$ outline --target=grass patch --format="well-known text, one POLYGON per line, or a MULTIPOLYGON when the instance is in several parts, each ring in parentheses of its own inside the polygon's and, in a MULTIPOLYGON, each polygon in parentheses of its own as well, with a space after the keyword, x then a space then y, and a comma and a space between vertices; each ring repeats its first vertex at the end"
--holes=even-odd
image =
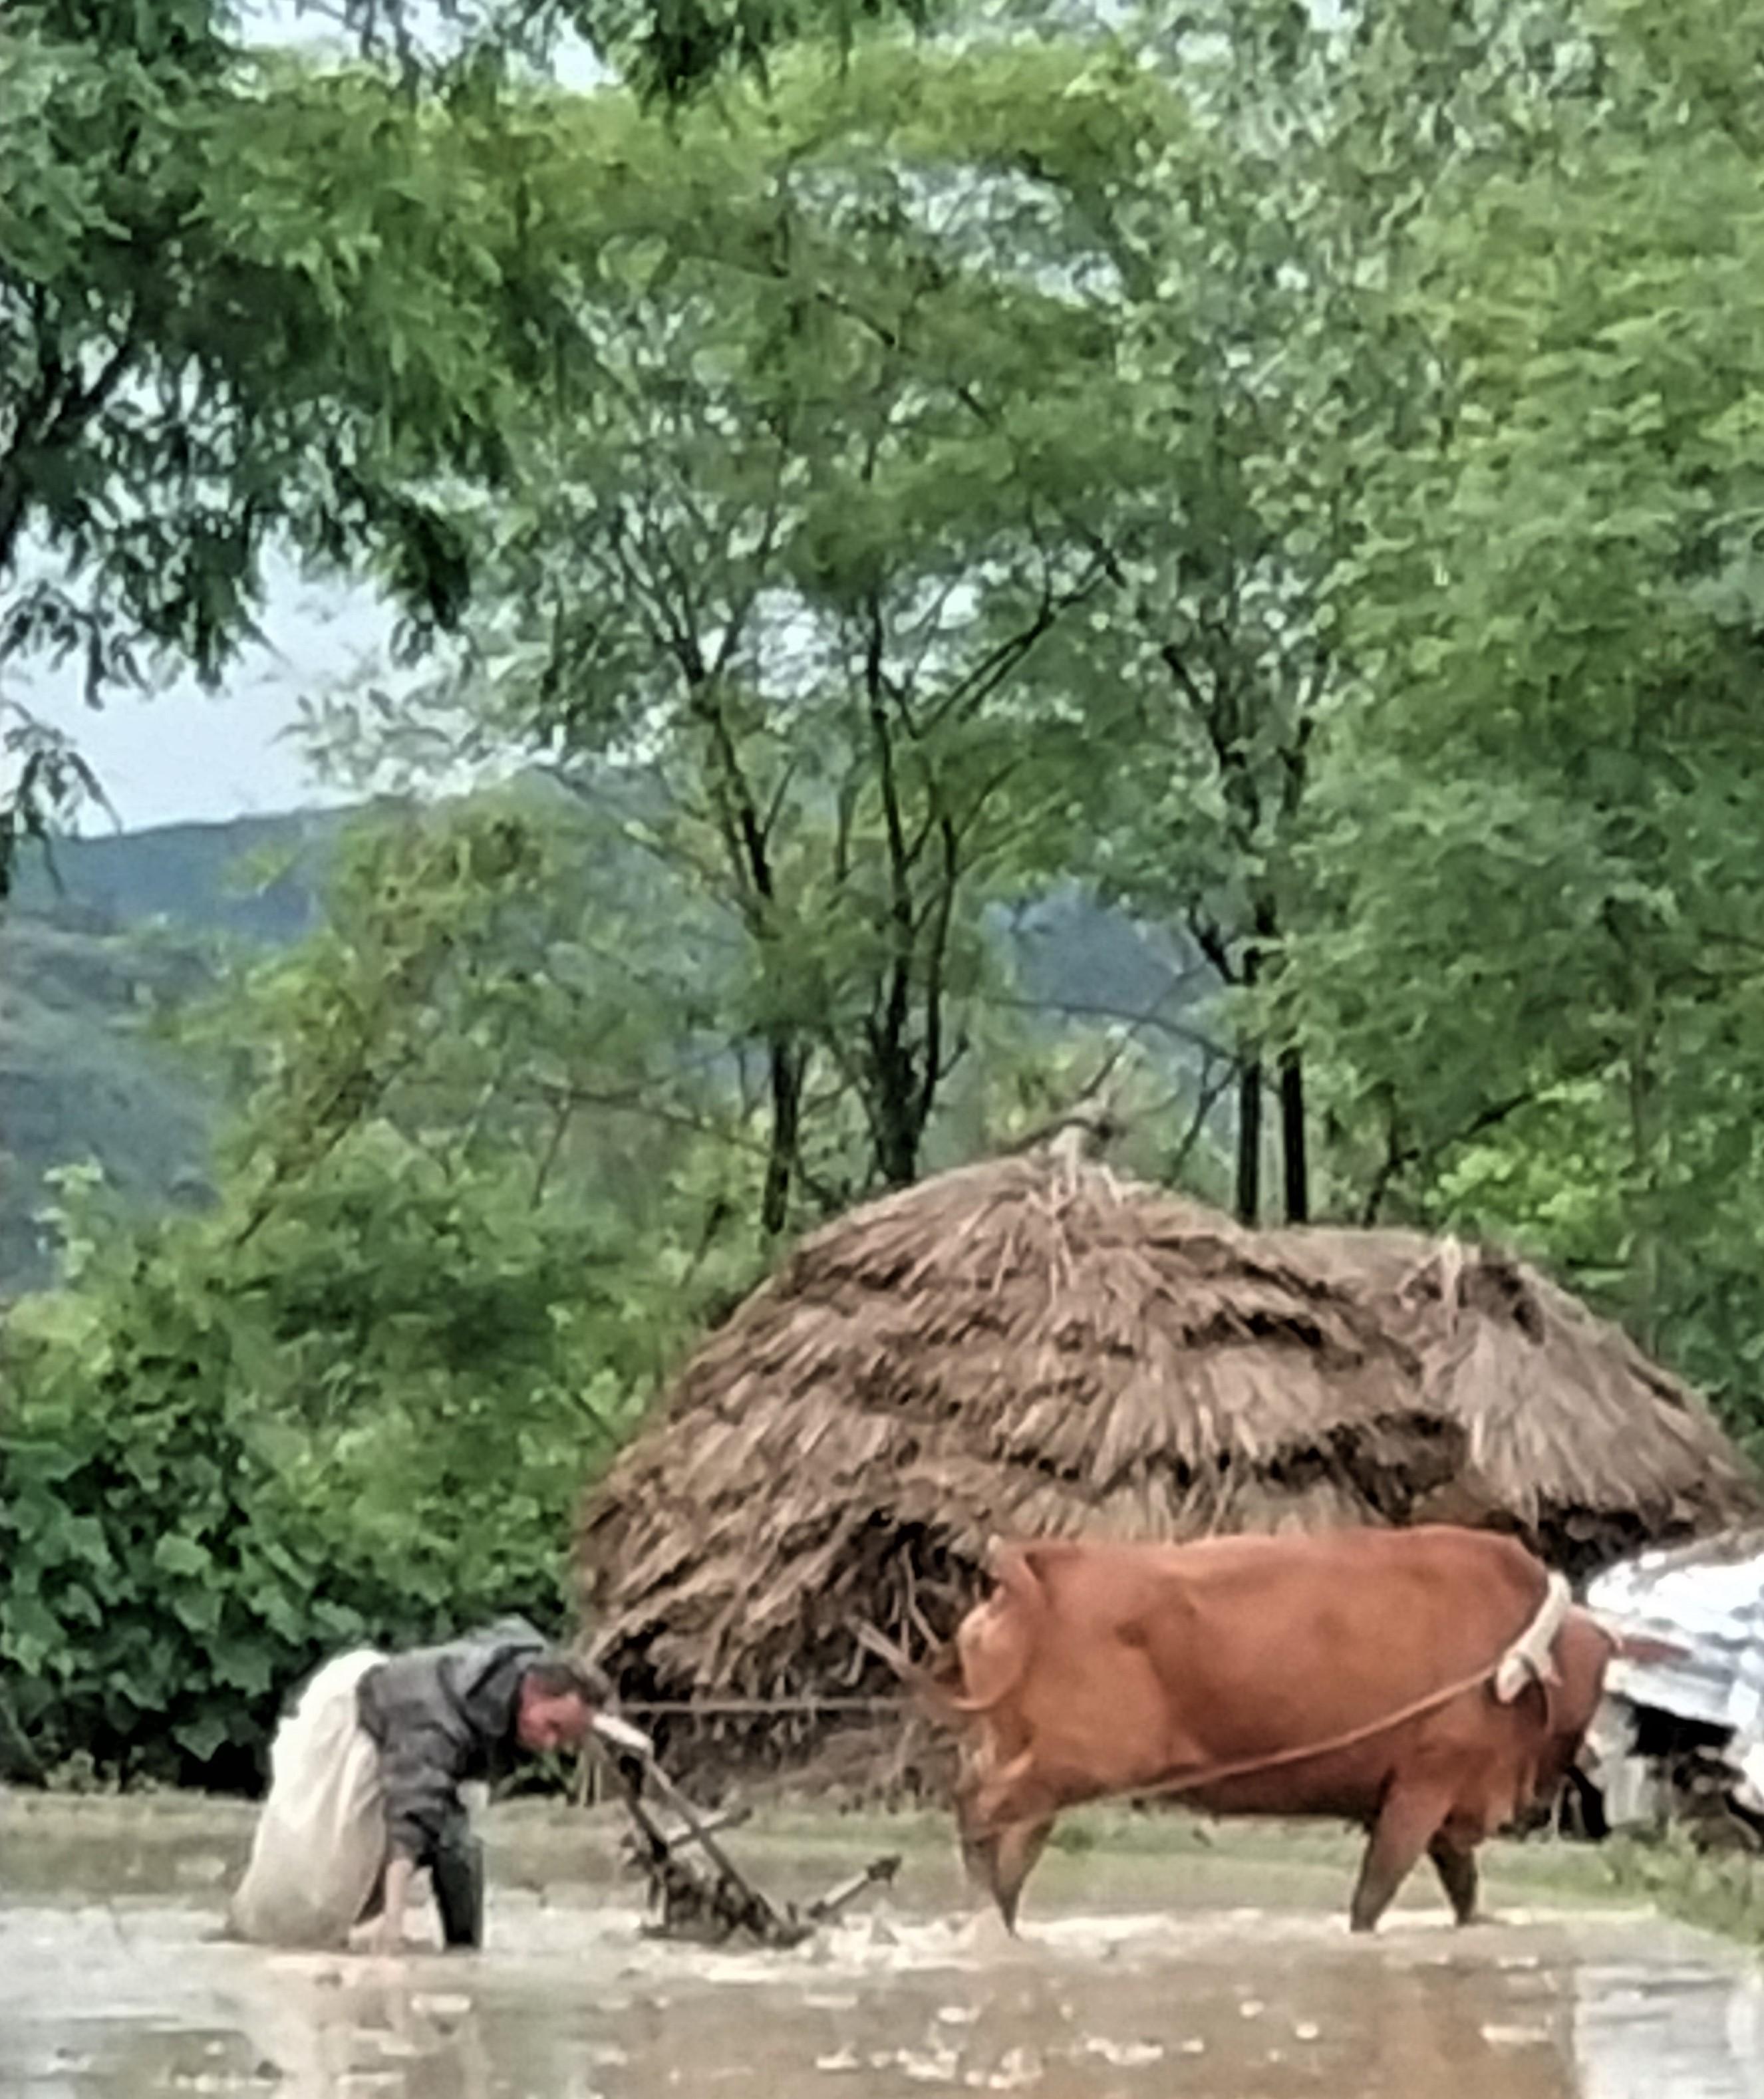
POLYGON ((1675 1919, 1764 1951, 1764 1860, 1741 1853, 1700 1853, 1680 1833, 1652 1840, 1612 1839, 1598 1853, 1614 1886, 1633 1899, 1642 1900, 1675 1919))

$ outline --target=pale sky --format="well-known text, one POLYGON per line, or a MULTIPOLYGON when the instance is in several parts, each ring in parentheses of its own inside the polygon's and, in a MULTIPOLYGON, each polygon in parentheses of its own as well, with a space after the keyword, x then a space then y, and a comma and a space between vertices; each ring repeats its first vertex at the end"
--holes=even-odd
MULTIPOLYGON (((97 772, 125 828, 134 829, 182 821, 222 821, 240 814, 278 812, 338 798, 313 776, 289 735, 301 698, 347 678, 364 659, 372 661, 390 633, 390 618, 369 593, 305 586, 287 563, 272 565, 262 625, 266 645, 242 650, 218 694, 206 693, 192 677, 139 694, 118 693, 98 711, 86 706, 78 663, 28 678, 12 673, 7 687, 32 712, 68 732, 97 772)), ((108 828, 105 820, 95 817, 82 828, 108 828)))

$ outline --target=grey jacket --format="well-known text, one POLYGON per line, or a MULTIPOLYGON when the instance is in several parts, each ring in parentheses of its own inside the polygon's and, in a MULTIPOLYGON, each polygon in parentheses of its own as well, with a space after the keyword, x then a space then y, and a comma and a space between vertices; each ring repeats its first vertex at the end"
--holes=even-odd
POLYGON ((358 1707, 363 1726, 381 1749, 386 1826, 392 1852, 423 1865, 431 1861, 446 1824, 464 1813, 458 1788, 463 1780, 494 1776, 512 1756, 520 1685, 526 1670, 552 1652, 544 1638, 524 1619, 510 1618, 451 1643, 391 1657, 366 1671, 358 1688, 358 1707))

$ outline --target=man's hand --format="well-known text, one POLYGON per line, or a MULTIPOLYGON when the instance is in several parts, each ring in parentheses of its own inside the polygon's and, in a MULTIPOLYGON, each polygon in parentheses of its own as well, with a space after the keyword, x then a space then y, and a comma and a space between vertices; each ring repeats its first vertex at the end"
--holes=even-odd
POLYGON ((404 1916, 411 1881, 414 1872, 414 1861, 395 1855, 388 1863, 385 1872, 383 1911, 372 1929, 370 1943, 372 1954, 383 1958, 397 1956, 405 1950, 404 1916))
POLYGON ((607 1749, 623 1783, 633 1795, 640 1795, 655 1754, 653 1745, 647 1736, 618 1716, 598 1710, 590 1717, 589 1729, 607 1749))
POLYGON ((589 1730, 617 1751, 632 1754, 647 1761, 654 1758, 654 1746, 649 1737, 621 1717, 598 1710, 591 1715, 589 1730))

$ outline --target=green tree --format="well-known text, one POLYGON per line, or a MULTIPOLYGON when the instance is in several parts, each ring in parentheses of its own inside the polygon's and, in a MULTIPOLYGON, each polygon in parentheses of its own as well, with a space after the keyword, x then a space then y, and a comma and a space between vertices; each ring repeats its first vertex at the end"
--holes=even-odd
MULTIPOLYGON (((939 1089, 961 1050, 982 964, 977 917, 983 901, 1047 860, 1094 792, 1083 760, 1091 727, 1054 667, 1079 660, 1063 638, 1106 582, 1103 561, 1065 526, 1067 493, 1093 484, 1098 469, 1075 411, 1106 340, 1081 305, 1010 274, 1014 205, 963 127, 976 107, 1093 156, 1061 101, 1082 69, 1071 52, 928 59, 896 51, 865 54, 839 79, 809 68, 737 115, 688 120, 666 142, 645 125, 624 134, 616 101, 570 113, 559 149, 590 160, 570 186, 596 272, 583 305, 600 385, 561 405, 545 400, 513 440, 525 499, 484 520, 474 654, 435 697, 486 740, 632 782, 631 829, 741 938, 734 1034, 765 1048, 772 1154, 759 1208, 768 1232, 785 1224, 793 1184, 817 1168, 803 1121, 820 1074, 834 1124, 848 1100, 861 1112, 870 1156, 858 1183, 913 1178, 939 1089)), ((1124 89, 1119 108, 1143 131, 1155 118, 1124 89)))
POLYGON ((431 0, 426 9, 414 0, 341 0, 341 18, 369 54, 394 60, 407 74, 483 64, 499 72, 511 56, 543 66, 563 33, 578 37, 646 100, 678 103, 740 74, 764 78, 776 56, 804 43, 820 43, 845 52, 864 31, 879 24, 928 25, 939 12, 928 0, 738 0, 738 5, 713 4, 711 0, 431 0))
POLYGON ((191 1, 156 9, 29 7, 10 9, 0 39, 0 633, 5 657, 77 654, 94 698, 163 649, 212 678, 249 623, 263 548, 279 535, 305 553, 337 561, 378 548, 415 608, 437 615, 455 609, 460 586, 458 557, 435 512, 400 482, 446 467, 490 474, 497 466, 496 407, 531 320, 517 314, 504 279, 516 237, 484 173, 492 119, 462 109, 441 125, 372 73, 316 72, 235 47, 219 12, 191 1))
MULTIPOLYGON (((76 1175, 64 1199, 61 1287, 21 1300, 1 1324, 0 1527, 9 1558, 0 1653, 23 1681, 12 1726, 38 1767, 82 1750, 109 1772, 244 1781, 290 1679, 344 1640, 411 1641, 510 1608, 561 1623, 570 1528, 582 1486, 610 1456, 692 1331, 754 1280, 751 1244, 728 1230, 759 1181, 737 1088, 696 1066, 689 1045, 649 1033, 621 977, 596 972, 577 938, 587 921, 612 935, 620 890, 571 808, 519 795, 370 825, 348 847, 323 928, 304 947, 262 964, 191 1033, 189 1048, 244 1100, 204 1212, 142 1225, 76 1175)), ((622 945, 654 944, 658 925, 632 913, 622 945)))
POLYGON ((3 762, 3 791, 0 791, 0 912, 12 895, 23 855, 33 844, 52 859, 52 841, 57 831, 68 829, 89 806, 108 807, 102 785, 70 737, 15 702, 0 701, 0 762, 3 762))
POLYGON ((1377 1151, 1371 1195, 1535 1239, 1588 1265, 1639 1332, 1744 1404, 1764 1306, 1731 1256, 1757 1210, 1750 1110, 1759 1071, 1757 837, 1764 781, 1750 697, 1757 663, 1757 140, 1731 91, 1754 24, 1744 6, 1668 27, 1625 7, 1590 11, 1577 65, 1597 91, 1533 103, 1532 147, 1498 180, 1468 169, 1441 183, 1416 224, 1399 294, 1445 377, 1432 435, 1383 460, 1375 489, 1378 526, 1357 582, 1357 641, 1368 674, 1368 706, 1337 743, 1313 871, 1333 913, 1305 967, 1309 1030, 1335 1055, 1344 1122, 1377 1151), (1551 1195, 1530 1155, 1561 1151, 1560 1186, 1551 1195), (1587 1216, 1603 1218, 1603 1244, 1587 1247, 1587 1216))
MULTIPOLYGON (((251 622, 265 548, 279 543, 330 566, 372 563, 420 623, 451 618, 467 586, 460 547, 433 499, 437 474, 495 482, 508 390, 555 367, 566 309, 550 297, 549 255, 519 191, 526 92, 512 86, 513 64, 572 28, 659 95, 685 95, 729 67, 757 68, 781 40, 825 31, 847 41, 864 17, 895 11, 887 1, 650 6, 619 0, 444 5, 443 62, 422 64, 414 14, 401 0, 349 0, 342 15, 376 64, 351 69, 302 65, 244 44, 227 0, 165 0, 152 7, 25 0, 0 22, 0 667, 37 657, 79 661, 95 704, 117 682, 139 683, 165 655, 215 680, 251 622)), ((17 845, 67 817, 76 778, 68 750, 10 724, 0 797, 0 882, 17 845)))

